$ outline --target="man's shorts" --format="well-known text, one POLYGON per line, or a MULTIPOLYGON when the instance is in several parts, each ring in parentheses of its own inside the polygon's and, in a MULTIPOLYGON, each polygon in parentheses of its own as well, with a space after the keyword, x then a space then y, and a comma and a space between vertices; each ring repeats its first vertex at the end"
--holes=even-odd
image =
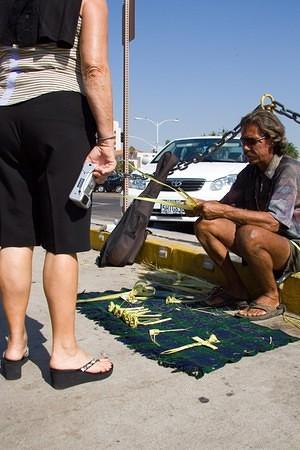
POLYGON ((289 243, 291 251, 290 256, 285 267, 283 271, 284 275, 285 273, 294 272, 300 272, 300 241, 298 240, 289 240, 289 243))
POLYGON ((78 93, 64 91, 43 95, 27 101, 13 105, 0 107, 0 247, 24 247, 40 245, 52 253, 72 253, 89 250, 90 246, 89 238, 90 212, 75 205, 68 198, 80 172, 85 159, 90 150, 95 144, 95 135, 96 127, 85 97, 78 93))

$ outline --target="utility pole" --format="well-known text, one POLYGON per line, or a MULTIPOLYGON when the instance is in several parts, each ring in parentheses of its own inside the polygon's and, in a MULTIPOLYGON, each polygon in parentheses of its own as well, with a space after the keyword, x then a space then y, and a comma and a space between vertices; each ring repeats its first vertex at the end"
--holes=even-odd
POLYGON ((128 190, 129 178, 128 180, 129 168, 128 133, 129 115, 129 44, 135 37, 135 0, 123 0, 123 11, 122 18, 123 22, 122 39, 124 49, 123 58, 123 130, 122 134, 123 152, 123 171, 127 176, 124 177, 124 186, 123 193, 122 212, 124 213, 128 206, 128 190))

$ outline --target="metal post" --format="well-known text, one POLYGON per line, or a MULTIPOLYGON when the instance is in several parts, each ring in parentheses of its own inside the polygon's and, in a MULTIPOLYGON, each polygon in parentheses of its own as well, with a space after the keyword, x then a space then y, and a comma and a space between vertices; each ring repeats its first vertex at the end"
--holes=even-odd
MULTIPOLYGON (((123 21, 122 40, 124 49, 123 72, 123 131, 122 135, 123 149, 123 172, 128 175, 129 173, 129 162, 128 139, 129 111, 129 42, 135 38, 135 0, 123 0, 123 21)), ((124 178, 124 184, 122 206, 122 212, 124 213, 128 206, 128 187, 129 181, 126 175, 124 178)))
MULTIPOLYGON (((129 157, 128 146, 128 125, 129 109, 128 105, 129 93, 129 44, 130 10, 130 0, 124 0, 123 7, 123 48, 124 46, 123 55, 123 131, 122 135, 123 139, 123 172, 128 175, 129 171, 129 165, 128 161, 129 157)), ((128 206, 128 178, 126 175, 124 178, 124 184, 122 204, 122 212, 124 213, 128 206)))

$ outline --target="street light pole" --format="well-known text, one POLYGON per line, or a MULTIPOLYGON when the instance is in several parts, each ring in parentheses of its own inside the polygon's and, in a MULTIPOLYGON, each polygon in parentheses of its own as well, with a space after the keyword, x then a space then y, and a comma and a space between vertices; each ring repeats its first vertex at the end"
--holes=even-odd
POLYGON ((135 117, 136 120, 143 120, 148 121, 153 124, 156 128, 156 143, 155 148, 156 146, 156 152, 158 152, 159 148, 159 127, 163 124, 167 122, 179 122, 179 119, 166 119, 159 122, 157 121, 155 121, 147 117, 135 117))

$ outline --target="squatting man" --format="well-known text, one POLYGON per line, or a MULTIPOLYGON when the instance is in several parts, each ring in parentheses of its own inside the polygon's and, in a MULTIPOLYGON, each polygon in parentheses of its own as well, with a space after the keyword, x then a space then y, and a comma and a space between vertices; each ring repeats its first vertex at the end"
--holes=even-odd
POLYGON ((207 201, 197 200, 198 204, 191 214, 199 217, 195 223, 195 234, 209 256, 222 271, 225 281, 224 286, 213 289, 206 301, 209 306, 219 307, 228 306, 238 309, 237 316, 255 320, 267 319, 283 312, 277 287, 276 278, 288 272, 296 272, 300 270, 300 195, 299 187, 300 162, 286 155, 287 144, 284 126, 271 111, 260 109, 241 119, 241 143, 249 163, 240 173, 230 190, 221 201, 207 201), (243 261, 248 267, 259 290, 258 298, 251 301, 246 287, 235 268, 230 258, 229 251, 241 256, 243 261))

